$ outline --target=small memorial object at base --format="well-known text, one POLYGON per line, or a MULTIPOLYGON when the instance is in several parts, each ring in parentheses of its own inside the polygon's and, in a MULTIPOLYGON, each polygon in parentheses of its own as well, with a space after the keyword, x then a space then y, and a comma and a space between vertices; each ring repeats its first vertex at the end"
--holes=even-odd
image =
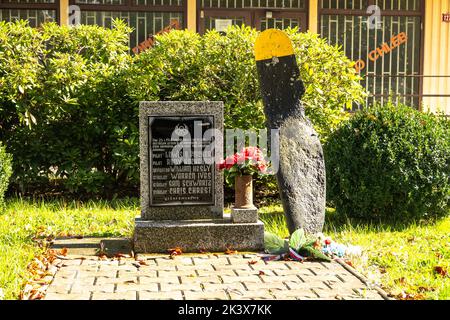
POLYGON ((262 151, 256 147, 248 147, 239 152, 226 158, 218 164, 219 169, 227 171, 230 178, 234 177, 235 187, 235 203, 232 212, 231 218, 234 223, 242 223, 258 221, 258 216, 257 209, 253 203, 253 175, 258 174, 265 174, 267 170, 268 164, 264 158, 262 151))

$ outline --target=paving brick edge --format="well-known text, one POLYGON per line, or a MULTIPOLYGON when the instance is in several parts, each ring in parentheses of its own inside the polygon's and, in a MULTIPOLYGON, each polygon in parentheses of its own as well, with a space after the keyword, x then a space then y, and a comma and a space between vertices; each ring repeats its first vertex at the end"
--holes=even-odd
POLYGON ((337 258, 333 260, 335 261, 345 268, 345 269, 356 277, 365 284, 365 285, 374 289, 382 296, 384 300, 396 300, 392 298, 382 289, 382 288, 377 285, 370 283, 368 279, 354 268, 348 264, 342 259, 338 258, 337 258))
MULTIPOLYGON (((367 286, 376 290, 384 300, 396 300, 390 297, 389 297, 387 293, 380 287, 369 282, 368 279, 354 268, 348 264, 342 259, 338 258, 335 258, 334 261, 338 263, 367 286)), ((45 300, 48 288, 49 288, 61 266, 57 266, 65 260, 69 260, 84 259, 80 256, 74 255, 73 256, 63 257, 58 257, 53 261, 51 265, 55 267, 53 271, 48 276, 52 276, 52 280, 47 284, 43 286, 45 289, 41 291, 43 295, 41 299, 45 300)), ((164 257, 168 255, 157 254, 151 258, 164 257)), ((255 254, 253 251, 251 254, 255 254)))

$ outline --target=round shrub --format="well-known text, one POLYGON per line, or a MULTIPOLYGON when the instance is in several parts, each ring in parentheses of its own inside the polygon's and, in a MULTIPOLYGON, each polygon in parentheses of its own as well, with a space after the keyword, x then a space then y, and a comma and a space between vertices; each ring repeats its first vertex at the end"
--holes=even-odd
POLYGON ((12 156, 7 153, 6 152, 4 146, 3 147, 0 141, 0 209, 1 211, 4 205, 4 195, 8 186, 9 180, 12 173, 12 156))
POLYGON ((417 111, 407 106, 389 104, 383 107, 377 106, 358 112, 349 120, 341 124, 330 136, 324 147, 327 175, 327 195, 329 203, 337 208, 338 213, 353 217, 375 219, 399 220, 448 215, 450 188, 450 128, 449 121, 443 117, 417 111))

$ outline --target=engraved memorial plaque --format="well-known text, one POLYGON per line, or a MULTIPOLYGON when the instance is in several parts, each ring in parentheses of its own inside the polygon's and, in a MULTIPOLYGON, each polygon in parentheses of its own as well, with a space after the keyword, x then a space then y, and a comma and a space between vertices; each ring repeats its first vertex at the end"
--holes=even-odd
POLYGON ((149 116, 149 139, 150 197, 150 206, 204 205, 214 205, 213 187, 214 183, 214 175, 213 152, 203 152, 209 150, 214 141, 213 137, 207 135, 207 130, 214 128, 214 119, 210 116, 179 116, 159 117, 149 116))
POLYGON ((141 218, 148 220, 168 220, 223 219, 223 173, 218 170, 214 160, 222 159, 223 153, 223 102, 166 102, 140 102, 140 176, 141 218))

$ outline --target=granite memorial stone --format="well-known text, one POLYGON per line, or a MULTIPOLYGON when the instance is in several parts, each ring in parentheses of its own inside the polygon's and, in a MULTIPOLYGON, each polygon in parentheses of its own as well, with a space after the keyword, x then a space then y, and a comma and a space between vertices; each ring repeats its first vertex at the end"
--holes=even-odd
POLYGON ((232 221, 230 217, 223 214, 223 175, 216 166, 217 160, 222 159, 223 147, 223 102, 141 102, 139 118, 140 124, 140 157, 141 217, 135 220, 134 251, 140 253, 148 253, 167 252, 168 249, 178 247, 184 252, 215 251, 224 251, 228 248, 239 250, 257 251, 263 249, 264 228, 262 221, 232 221))
POLYGON ((143 218, 151 220, 185 220, 194 219, 221 218, 223 213, 223 177, 211 159, 203 159, 203 149, 214 143, 218 144, 215 156, 221 157, 222 142, 213 140, 206 132, 211 129, 223 130, 223 113, 221 105, 213 102, 206 105, 200 103, 148 102, 141 104, 140 110, 141 198, 142 214, 143 218), (172 162, 172 150, 182 142, 185 153, 182 157, 183 163, 177 164, 172 162), (195 140, 196 133, 200 137, 201 141, 195 140), (183 207, 182 213, 178 209, 179 205, 183 207), (210 160, 207 164, 204 160, 210 160))

